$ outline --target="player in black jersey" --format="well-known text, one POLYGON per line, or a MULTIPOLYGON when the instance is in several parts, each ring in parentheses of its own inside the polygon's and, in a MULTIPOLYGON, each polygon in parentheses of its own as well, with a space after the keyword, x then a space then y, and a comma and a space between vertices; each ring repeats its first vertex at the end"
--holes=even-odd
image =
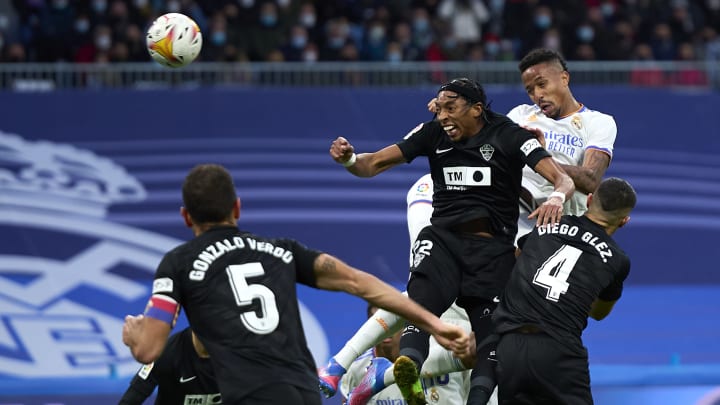
POLYGON ((610 237, 616 230, 626 224, 637 198, 632 186, 622 179, 608 178, 601 182, 595 193, 588 195, 588 211, 582 216, 564 216, 559 224, 537 227, 526 237, 521 238, 522 251, 515 266, 501 301, 492 318, 501 337, 497 347, 497 373, 500 404, 534 404, 571 405, 592 404, 587 350, 583 345, 581 335, 587 324, 588 315, 599 321, 607 316, 621 295, 623 283, 629 272, 631 260, 610 237))
POLYGON ((272 239, 241 231, 237 227, 240 205, 231 176, 222 166, 209 164, 193 167, 182 186, 183 204, 181 213, 187 226, 193 230, 195 238, 173 249, 164 256, 157 269, 150 299, 143 315, 126 316, 122 337, 135 359, 146 364, 155 361, 162 352, 182 305, 192 329, 206 349, 225 405, 275 404, 318 405, 322 402, 317 387, 316 365, 305 341, 296 292, 296 283, 322 289, 351 293, 381 308, 390 310, 410 319, 435 336, 439 343, 457 353, 464 353, 468 348, 469 336, 459 327, 447 324, 375 276, 351 267, 333 256, 311 249, 292 239, 272 239))
MULTIPOLYGON (((360 177, 371 177, 400 164, 410 162, 419 156, 427 156, 434 185, 432 224, 421 231, 412 249, 413 263, 407 289, 409 296, 435 314, 440 315, 455 301, 467 311, 478 343, 482 343, 491 330, 490 314, 494 309, 515 262, 514 239, 517 231, 518 207, 522 170, 526 164, 555 185, 555 192, 532 214, 540 225, 556 222, 561 218, 563 201, 574 193, 574 184, 533 135, 504 116, 489 110, 483 87, 470 79, 454 80, 441 86, 437 96, 437 119, 419 125, 399 142, 372 153, 355 154, 353 146, 344 138, 338 138, 331 144, 330 155, 335 161, 342 164, 353 174, 360 177)), ((408 324, 401 339, 401 355, 395 363, 396 379, 409 404, 422 403, 421 388, 416 378, 412 387, 403 387, 400 381, 412 380, 412 367, 407 367, 410 358, 415 365, 415 375, 427 357, 429 344, 428 335, 408 324), (397 378, 407 370, 409 378, 397 378)), ((478 356, 479 361, 473 372, 473 384, 484 375, 493 373, 485 356, 478 356)), ((486 389, 488 397, 495 383, 489 375, 486 389)), ((478 346, 478 352, 486 352, 484 347, 478 346)))
POLYGON ((157 387, 156 405, 205 404, 209 405, 222 403, 221 397, 206 350, 188 327, 170 336, 161 356, 153 363, 143 365, 131 381, 129 386, 118 405, 142 405, 157 387))

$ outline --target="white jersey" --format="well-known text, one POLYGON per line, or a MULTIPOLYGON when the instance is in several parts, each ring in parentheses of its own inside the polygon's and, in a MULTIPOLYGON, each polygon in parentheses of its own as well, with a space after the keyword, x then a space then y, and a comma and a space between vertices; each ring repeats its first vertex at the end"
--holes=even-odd
MULTIPOLYGON (((460 372, 455 372, 433 377, 420 377, 426 400, 429 405, 448 405, 465 404, 470 383, 470 370, 460 372)), ((369 349, 354 361, 343 376, 340 383, 341 394, 346 398, 349 394, 362 380, 371 361, 374 357, 373 349, 369 349)), ((371 398, 367 403, 371 405, 406 404, 396 384, 391 384, 371 398)), ((430 350, 446 350, 432 340, 430 350)))
POLYGON ((407 194, 407 220, 409 235, 411 243, 415 241, 420 231, 425 227, 429 225, 433 210, 432 204, 433 196, 433 183, 431 175, 428 173, 417 180, 410 188, 407 194))
MULTIPOLYGON (((546 148, 557 162, 568 165, 578 166, 582 165, 586 149, 596 149, 605 152, 612 158, 613 148, 617 132, 616 124, 612 116, 591 110, 584 106, 577 112, 561 119, 553 119, 544 115, 538 106, 523 104, 515 107, 508 113, 508 117, 519 125, 541 129, 544 133, 546 141, 546 148)), ((531 193, 538 204, 543 203, 549 194, 554 190, 554 186, 542 176, 526 166, 523 171, 522 185, 531 193)), ((566 202, 564 208, 564 214, 581 215, 586 211, 587 194, 576 191, 573 197, 566 202)))

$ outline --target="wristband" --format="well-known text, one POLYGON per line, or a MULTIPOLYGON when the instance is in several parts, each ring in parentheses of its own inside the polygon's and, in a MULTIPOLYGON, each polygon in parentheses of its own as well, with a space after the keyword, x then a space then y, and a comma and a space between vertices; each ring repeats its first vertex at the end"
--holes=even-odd
POLYGON ((345 162, 341 163, 345 168, 352 166, 356 163, 357 157, 357 156, 354 152, 349 159, 345 162))
POLYGON ((560 199, 563 204, 565 203, 566 197, 564 193, 558 191, 554 191, 549 195, 548 199, 555 197, 561 198, 560 199))

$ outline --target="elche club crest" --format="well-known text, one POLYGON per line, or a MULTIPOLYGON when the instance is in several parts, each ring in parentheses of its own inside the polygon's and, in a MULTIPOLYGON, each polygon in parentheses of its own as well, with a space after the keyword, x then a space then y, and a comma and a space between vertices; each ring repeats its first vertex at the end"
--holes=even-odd
POLYGON ((495 150, 493 146, 488 144, 483 144, 479 149, 479 151, 484 159, 489 162, 495 150))

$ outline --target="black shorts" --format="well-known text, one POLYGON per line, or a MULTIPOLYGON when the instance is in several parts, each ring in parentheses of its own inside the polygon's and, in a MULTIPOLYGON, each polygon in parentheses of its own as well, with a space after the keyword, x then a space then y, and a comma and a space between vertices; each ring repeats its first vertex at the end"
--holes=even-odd
MULTIPOLYGON (((248 395, 237 404, 228 404, 226 405, 285 405, 289 404, 298 405, 322 405, 322 400, 318 390, 308 390, 293 385, 279 383, 281 384, 274 384, 266 385, 248 395)), ((223 399, 223 405, 227 403, 223 399)))
POLYGON ((541 332, 528 334, 515 332, 511 332, 502 335, 496 349, 497 366, 496 371, 499 405, 533 404, 562 405, 589 405, 593 404, 591 391, 587 352, 583 349, 584 355, 579 354, 577 350, 570 347, 547 334, 541 332))
MULTIPOLYGON (((508 280, 515 262, 514 247, 511 243, 501 241, 495 238, 489 238, 467 234, 456 233, 434 226, 427 226, 420 232, 413 250, 413 264, 410 270, 411 274, 410 284, 417 275, 422 274, 428 285, 432 287, 430 291, 424 291, 422 295, 432 295, 432 297, 412 296, 423 305, 425 297, 432 301, 442 301, 441 312, 448 308, 457 297, 459 305, 463 306, 463 301, 471 300, 490 301, 501 294, 508 280)), ((429 308, 432 312, 435 308, 429 308)))

